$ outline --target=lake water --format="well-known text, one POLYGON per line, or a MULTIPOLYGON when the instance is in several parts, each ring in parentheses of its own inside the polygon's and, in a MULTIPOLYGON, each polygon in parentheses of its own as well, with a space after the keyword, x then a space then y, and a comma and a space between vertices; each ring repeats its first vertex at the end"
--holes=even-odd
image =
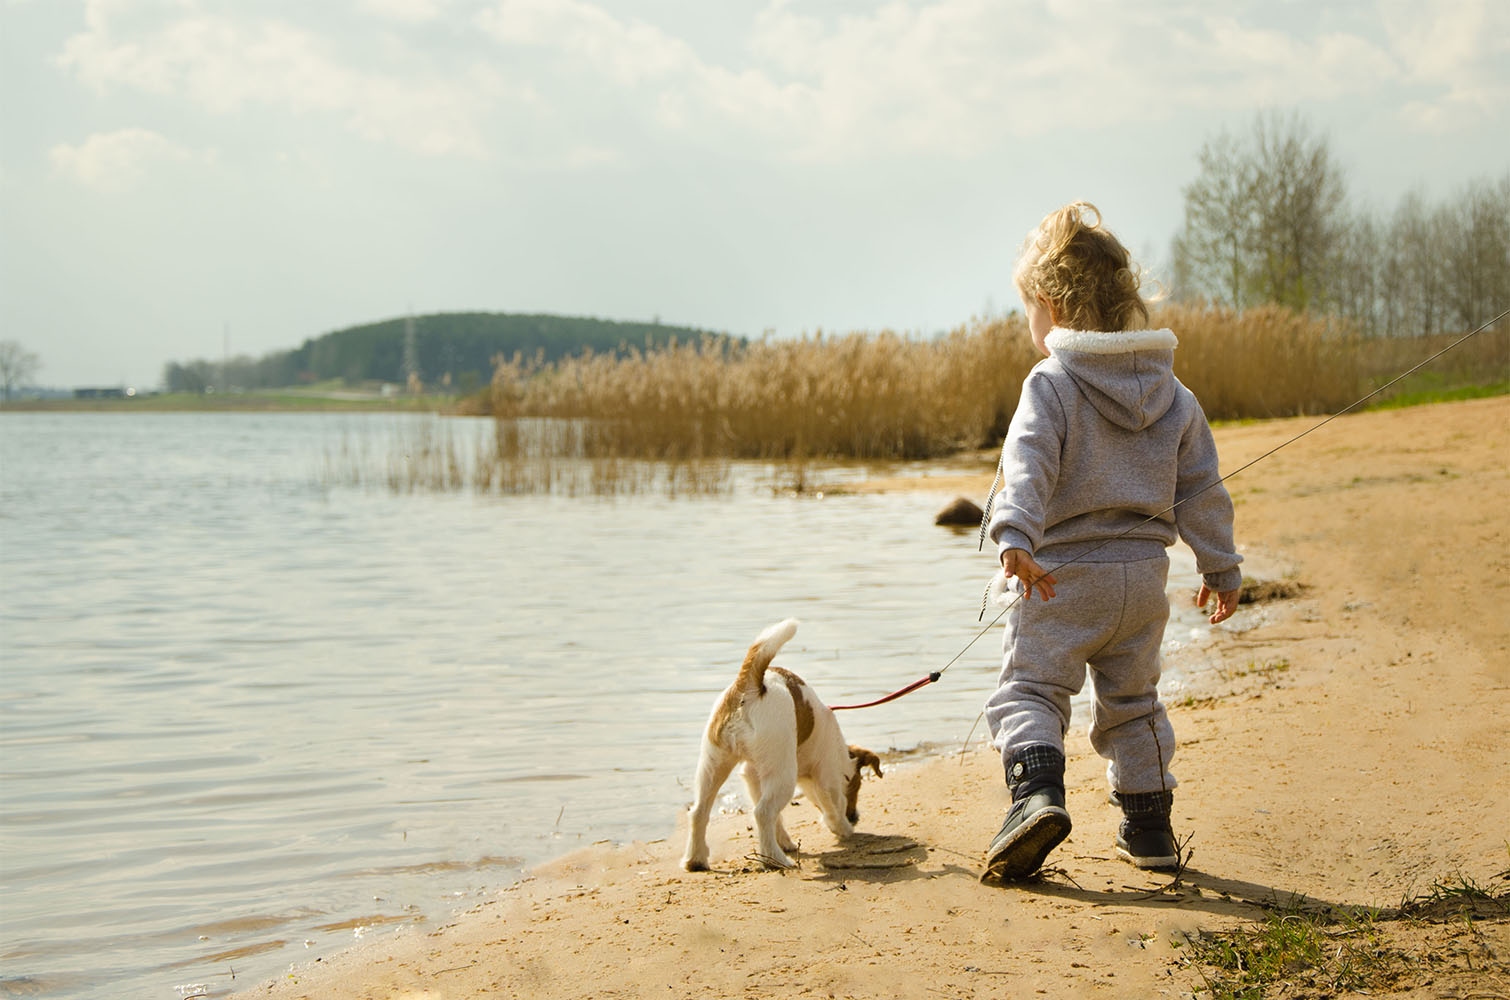
MULTIPOLYGON (((787 615, 804 621, 782 658, 833 703, 873 699, 944 665, 977 635, 980 592, 993 567, 973 535, 934 527, 931 516, 950 496, 926 489, 884 495, 786 496, 771 487, 780 470, 736 467, 725 496, 672 499, 656 494, 612 498, 409 492, 331 482, 332 453, 388 456, 435 418, 342 414, 4 414, 0 427, 0 996, 104 998, 225 995, 400 922, 437 921, 517 878, 527 866, 588 842, 671 837, 687 800, 703 720, 755 633, 787 615)), ((959 746, 996 678, 1000 639, 993 629, 951 667, 941 683, 887 706, 841 716, 849 740, 879 750, 959 746)), ((1177 552, 1172 590, 1194 586, 1193 567, 1177 552)), ((447 421, 445 435, 487 434, 485 421, 447 421)))

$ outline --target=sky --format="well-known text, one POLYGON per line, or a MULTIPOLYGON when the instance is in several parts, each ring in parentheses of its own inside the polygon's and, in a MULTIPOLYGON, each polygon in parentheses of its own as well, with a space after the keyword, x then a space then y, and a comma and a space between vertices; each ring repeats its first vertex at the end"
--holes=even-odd
POLYGON ((1018 307, 1009 272, 1024 235, 1052 208, 1088 198, 1156 278, 1166 265, 1201 146, 1224 131, 1245 136, 1261 112, 1295 113, 1327 141, 1357 206, 1387 213, 1410 190, 1438 201, 1510 169, 1510 9, 1507 0, 893 0, 0 0, 0 335, 39 356, 38 385, 160 385, 165 363, 282 351, 330 331, 414 312, 535 312, 661 322, 756 337, 887 329, 924 336, 1018 307))

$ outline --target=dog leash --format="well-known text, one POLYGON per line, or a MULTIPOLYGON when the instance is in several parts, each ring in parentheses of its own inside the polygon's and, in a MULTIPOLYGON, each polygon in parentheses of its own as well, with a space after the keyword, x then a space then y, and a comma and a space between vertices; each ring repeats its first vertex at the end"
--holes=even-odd
POLYGON ((837 706, 829 706, 832 711, 839 711, 860 709, 878 706, 897 699, 914 691, 940 680, 942 676, 942 670, 931 673, 907 686, 876 700, 860 704, 837 706))
MULTIPOLYGON (((1467 341, 1483 332, 1510 314, 1507 309, 1394 378, 1345 407, 1231 472, 1154 515, 1069 560, 1051 567, 1045 571, 1046 575, 1082 560, 1100 548, 1171 512, 1181 505, 1222 484, 1361 405, 1467 341)), ((997 624, 1015 604, 1032 591, 1026 588, 1001 608, 996 616, 973 636, 943 667, 896 691, 873 701, 855 705, 829 706, 832 711, 855 710, 883 705, 939 681, 945 671, 962 657, 974 644, 997 624)), ((1000 459, 983 514, 979 547, 983 548, 988 520, 1003 474, 1003 465, 1000 459)), ((984 617, 987 599, 983 596, 980 620, 984 617)))

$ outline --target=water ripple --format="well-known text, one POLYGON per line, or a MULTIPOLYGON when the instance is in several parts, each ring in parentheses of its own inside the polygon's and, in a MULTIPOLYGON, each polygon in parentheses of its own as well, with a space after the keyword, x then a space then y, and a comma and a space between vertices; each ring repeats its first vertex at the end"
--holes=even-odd
MULTIPOLYGON (((351 940, 356 930, 442 917, 567 845, 604 838, 666 837, 684 805, 709 704, 736 671, 746 642, 770 622, 795 614, 805 622, 784 656, 831 701, 871 699, 947 662, 976 634, 979 593, 992 567, 970 537, 932 527, 939 496, 903 495, 790 500, 744 485, 720 500, 396 495, 317 486, 319 464, 344 434, 383 455, 395 418, 316 414, 5 414, 0 427, 0 636, 0 894, 0 996, 97 998, 162 994, 188 977, 219 995, 259 979, 351 940)), ((981 640, 930 693, 844 720, 851 740, 882 749, 962 741, 996 676, 999 638, 981 640)))

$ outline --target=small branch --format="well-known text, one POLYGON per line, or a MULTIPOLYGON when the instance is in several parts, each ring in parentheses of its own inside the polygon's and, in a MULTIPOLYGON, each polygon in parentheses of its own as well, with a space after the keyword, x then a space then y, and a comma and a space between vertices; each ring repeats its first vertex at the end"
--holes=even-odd
POLYGON ((1166 884, 1144 893, 1137 898, 1144 899, 1150 899, 1175 890, 1180 886, 1183 875, 1193 855, 1193 850, 1187 847, 1195 834, 1191 833, 1182 841, 1177 841, 1177 854, 1180 859, 1179 864, 1171 880, 1166 884))

